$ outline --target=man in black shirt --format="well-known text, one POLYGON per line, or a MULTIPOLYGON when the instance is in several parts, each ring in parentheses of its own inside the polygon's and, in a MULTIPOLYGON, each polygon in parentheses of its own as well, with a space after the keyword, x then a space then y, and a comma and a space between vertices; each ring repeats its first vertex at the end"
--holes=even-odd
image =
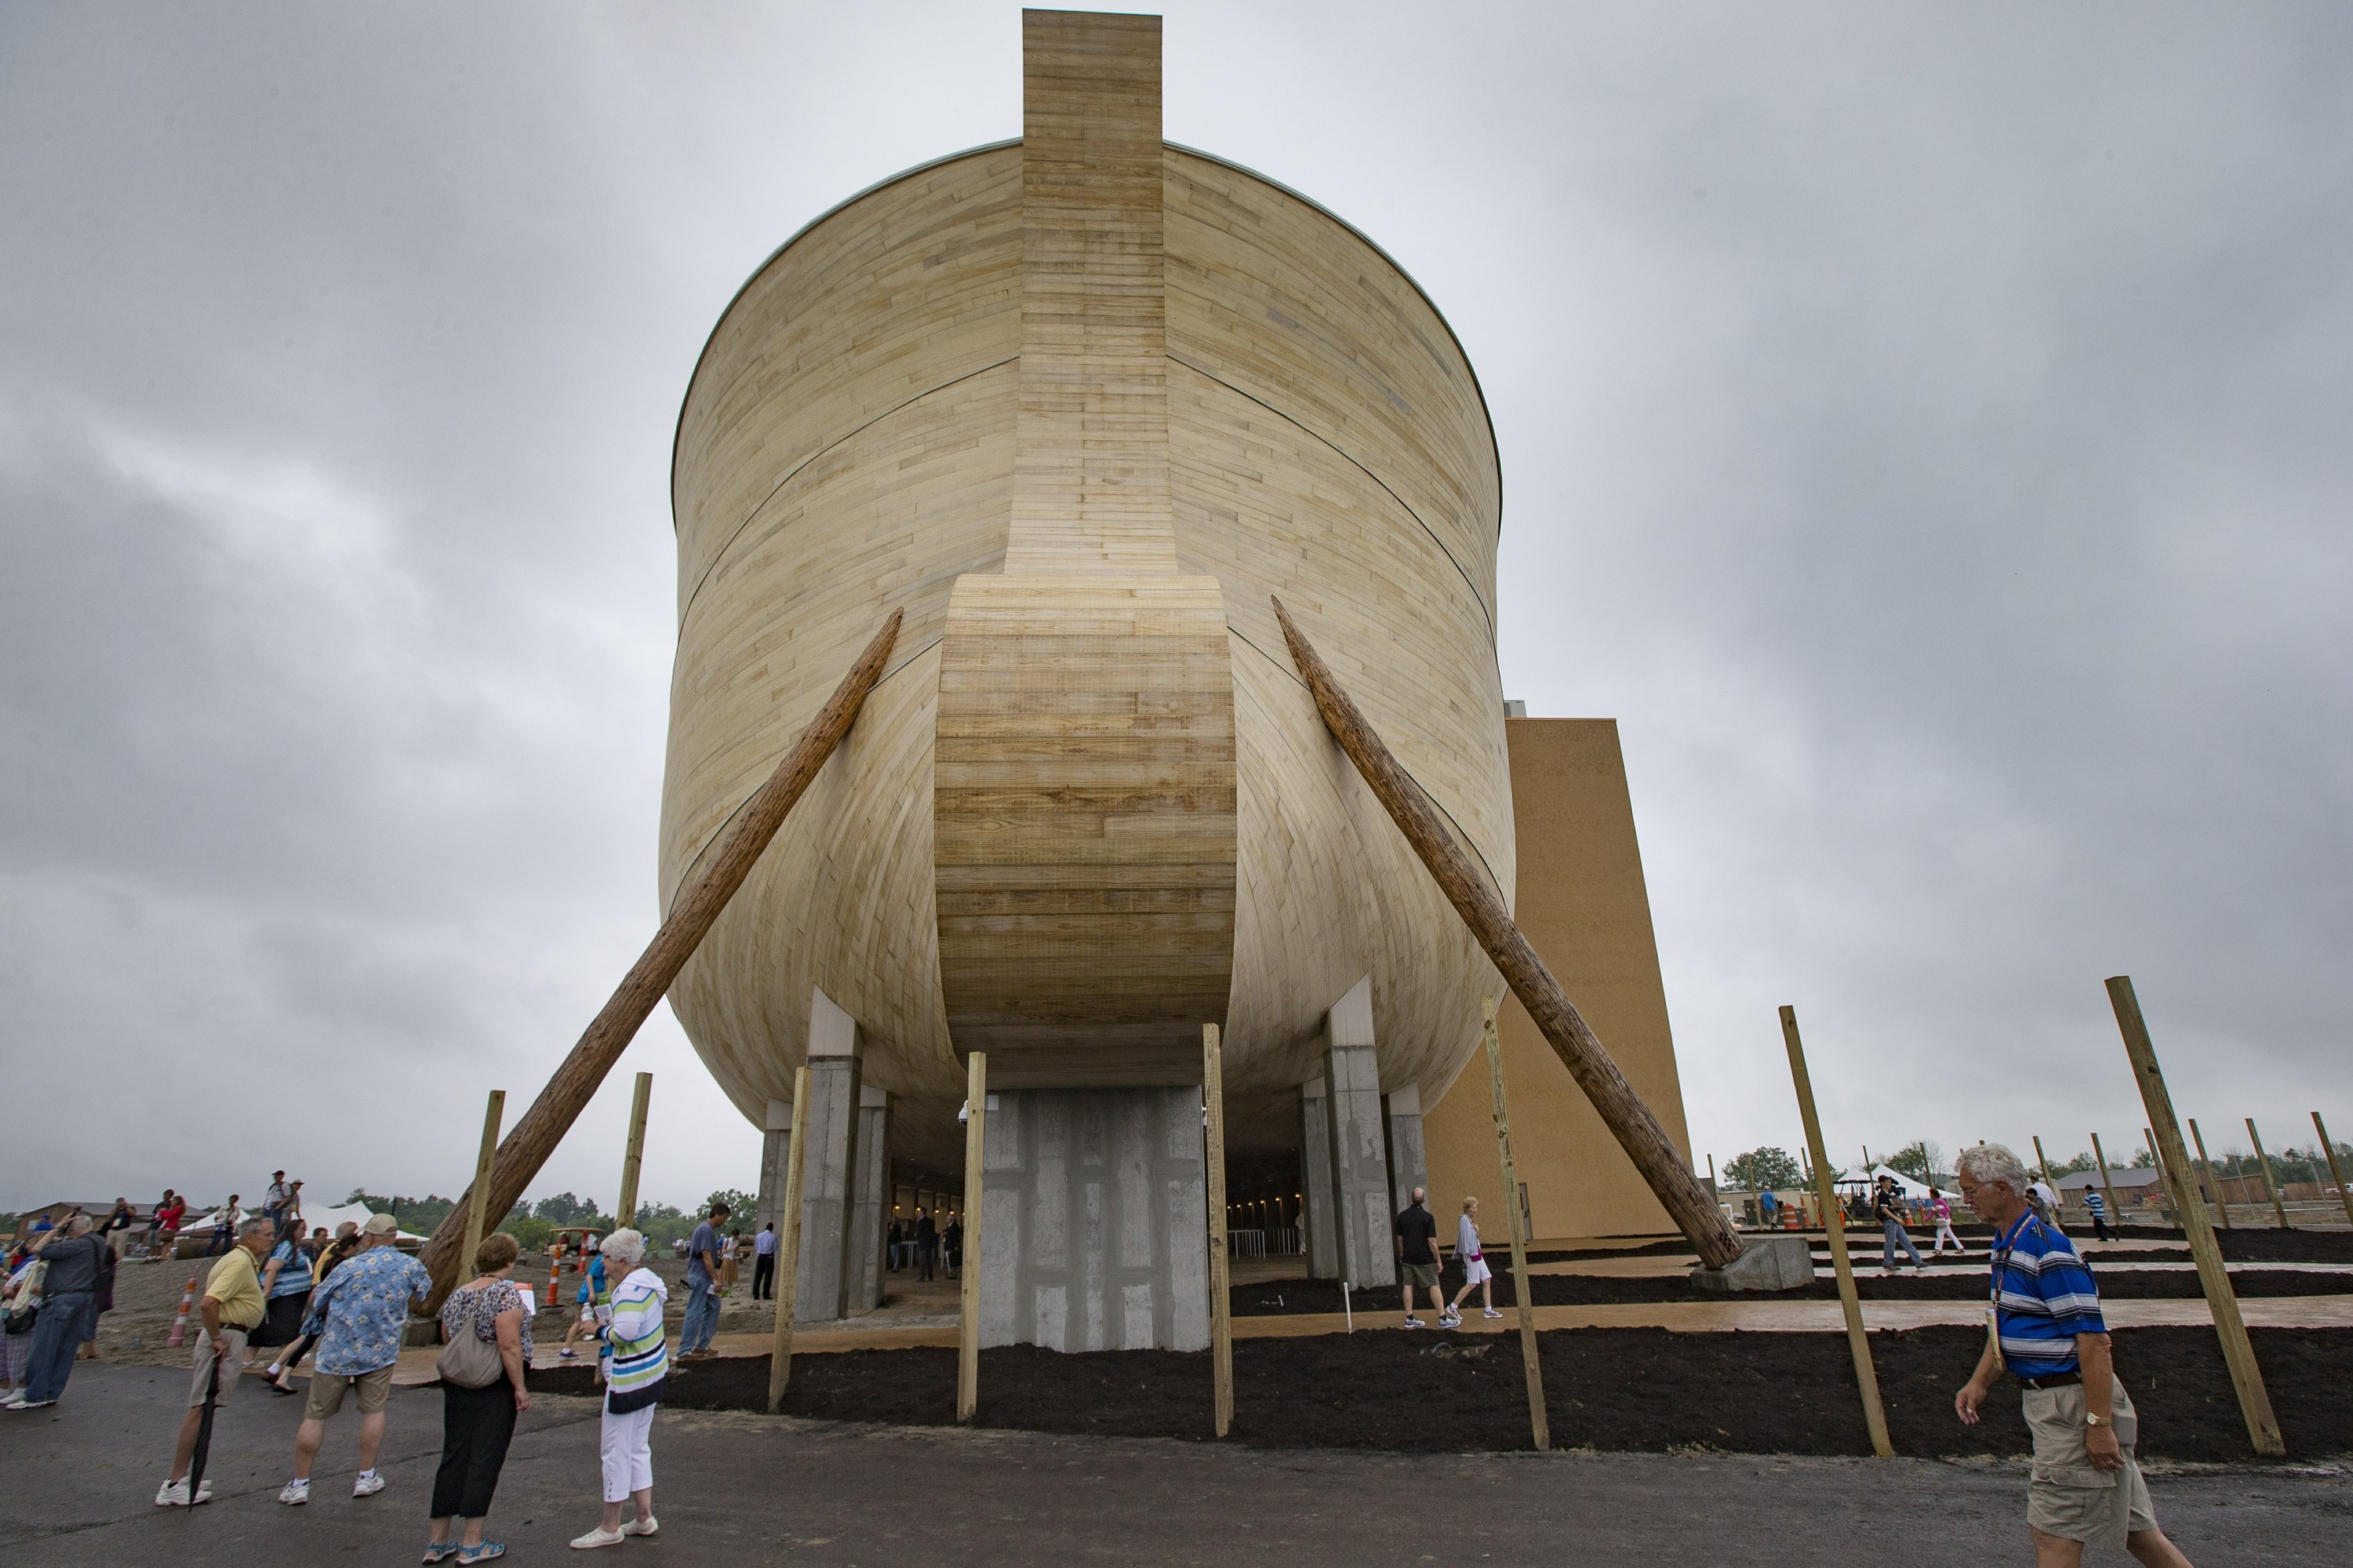
POLYGON ((1444 1308, 1439 1282, 1439 1256, 1435 1245, 1437 1224, 1424 1205, 1426 1194, 1421 1187, 1412 1189, 1411 1202, 1393 1222, 1393 1236, 1398 1256, 1407 1328, 1419 1329, 1426 1325, 1414 1315, 1414 1293, 1416 1287, 1427 1287, 1433 1308, 1442 1318, 1444 1308))

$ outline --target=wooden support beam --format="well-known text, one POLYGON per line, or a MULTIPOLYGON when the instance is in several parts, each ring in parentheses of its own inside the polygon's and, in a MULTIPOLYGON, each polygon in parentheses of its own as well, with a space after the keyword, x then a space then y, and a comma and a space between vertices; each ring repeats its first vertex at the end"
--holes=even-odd
POLYGON ((985 1123, 987 1105, 987 1054, 976 1051, 968 1054, 967 1119, 965 1136, 965 1262, 960 1279, 960 1323, 956 1416, 959 1424, 969 1425, 976 1415, 981 1270, 983 1266, 982 1228, 985 1207, 985 1123))
POLYGON ((2223 1229, 2232 1228, 2227 1191, 2220 1185, 2220 1180, 2214 1176, 2196 1118, 2188 1118, 2188 1125, 2196 1145, 2198 1163, 2204 1177, 2214 1193, 2216 1207, 2223 1229))
POLYGON ((775 1308, 767 1409, 770 1414, 781 1414, 789 1377, 795 1324, 801 1210, 801 1191, 809 1097, 809 1070, 805 1061, 795 1073, 792 1118, 786 1155, 785 1186, 777 1255, 778 1280, 775 1308))
POLYGON ((1421 790, 1403 769, 1276 599, 1273 606, 1295 663, 1325 724, 1592 1104, 1675 1224, 1709 1266, 1725 1267, 1738 1256, 1745 1245, 1510 915, 1439 819, 1421 790))
MULTIPOLYGON (((473 1267, 472 1258, 487 1233, 492 1217, 486 1213, 488 1183, 483 1180, 495 1156, 502 1117, 504 1090, 490 1090, 474 1181, 470 1186, 464 1242, 458 1266, 462 1275, 473 1267)), ((502 1210, 497 1218, 505 1217, 502 1210)))
POLYGON ((628 1127, 620 1187, 615 1213, 616 1225, 628 1228, 633 1224, 640 1180, 643 1141, 649 1115, 651 1077, 650 1072, 638 1072, 635 1077, 631 1112, 628 1127))
POLYGON ((1779 1018, 1815 1175, 1815 1180, 1870 1438, 1876 1457, 1894 1457, 1848 1249, 1843 1215, 1834 1190, 1835 1171, 1829 1166, 1794 1009, 1785 1004, 1779 1010, 1779 1018))
POLYGON ((2123 1217, 2116 1202, 2111 1181, 2110 1168, 2105 1155, 2098 1134, 2094 1131, 2090 1136, 2107 1213, 2105 1219, 2121 1228, 2123 1217))
POLYGON ((2042 1182, 2049 1188, 2053 1195, 2054 1207, 2063 1207, 2059 1195, 2060 1190, 2053 1177, 2039 1137, 2035 1135, 2032 1139, 2042 1182))
MULTIPOLYGON (((538 1097, 501 1145, 487 1187, 490 1208, 501 1216, 522 1195, 737 891, 788 813, 849 730, 866 697, 879 680, 901 625, 902 612, 894 609, 824 706, 759 789, 745 802, 699 877, 681 893, 654 938, 538 1097)), ((435 1283, 430 1305, 437 1306, 456 1281, 471 1188, 420 1252, 435 1283)))
POLYGON ((1212 1337, 1215 1436, 1222 1439, 1229 1433, 1233 1406, 1230 1294, 1226 1205, 1225 1142, 1222 1094, 1220 1034, 1218 1024, 1203 1025, 1205 1141, 1208 1227, 1208 1254, 1212 1337))
POLYGON ((2251 1117, 2244 1120, 2269 1199, 2274 1210, 2278 1228, 2290 1229, 2283 1200, 2258 1131, 2251 1117))
POLYGON ((2353 1190, 2348 1190, 2339 1158, 2335 1146, 2330 1140, 2320 1114, 2316 1110, 2310 1114, 2334 1182, 2337 1188, 2349 1224, 2353 1224, 2353 1190))
MULTIPOLYGON (((2255 1452, 2269 1457, 2284 1457, 2284 1446, 2216 1238, 2200 1204, 2184 1210, 2185 1227, 2200 1281, 2255 1452)), ((2187 1163, 2179 1128, 2129 976, 2111 977, 2105 983, 2152 1128, 2165 1154, 2177 1169, 2187 1163)))
POLYGON ((1482 1042, 1490 1073, 1493 1111, 1512 1249, 1512 1269, 1533 1442, 1538 1452, 1550 1450, 1548 1419, 1543 1386, 1532 1277, 1528 1271, 1526 1224, 1514 1197, 1518 1191, 1496 1017, 1496 999, 1482 998, 1482 1042))
MULTIPOLYGON (((2174 1172, 2167 1167, 2158 1148, 2152 1129, 2144 1127, 2145 1142, 2152 1158, 2152 1166, 2159 1178, 2161 1190, 2165 1196, 2172 1202, 2178 1216, 2185 1199, 2174 1172)), ((2197 1197, 2193 1192, 2189 1198, 2193 1200, 2197 1197)))

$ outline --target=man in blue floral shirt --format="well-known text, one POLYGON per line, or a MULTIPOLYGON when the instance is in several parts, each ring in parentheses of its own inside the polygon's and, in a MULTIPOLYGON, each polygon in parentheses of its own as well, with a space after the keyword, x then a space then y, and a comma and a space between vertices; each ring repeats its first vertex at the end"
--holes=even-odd
POLYGON ((361 1248, 314 1289, 309 1322, 322 1323, 304 1418, 298 1432, 294 1475, 278 1497, 281 1504, 299 1505, 309 1501, 310 1472, 323 1440, 325 1423, 339 1411, 346 1390, 355 1389, 361 1418, 360 1454, 363 1467, 353 1489, 353 1497, 374 1496, 386 1485, 375 1467, 385 1431, 385 1411, 409 1307, 425 1303, 432 1285, 424 1265, 396 1248, 397 1224, 390 1214, 375 1214, 361 1228, 361 1248))

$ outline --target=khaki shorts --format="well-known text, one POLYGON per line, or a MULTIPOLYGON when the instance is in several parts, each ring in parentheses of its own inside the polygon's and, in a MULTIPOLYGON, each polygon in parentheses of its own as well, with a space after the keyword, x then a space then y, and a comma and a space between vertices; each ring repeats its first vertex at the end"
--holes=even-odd
POLYGON ((363 1416, 384 1411, 390 1391, 395 1366, 389 1365, 361 1374, 350 1375, 323 1373, 314 1370, 311 1377, 304 1417, 322 1422, 332 1418, 341 1409, 346 1388, 356 1388, 356 1406, 363 1416))
POLYGON ((2112 1412, 2124 1462, 2120 1471, 2104 1471, 2091 1465, 2085 1442, 2085 1394, 2081 1384, 2023 1392, 2023 1410, 2034 1444, 2029 1494, 2028 1521, 2032 1529, 2064 1540, 2122 1546, 2128 1532, 2157 1529, 2152 1502, 2136 1458, 2137 1416, 2121 1381, 2112 1382, 2112 1412))
POLYGON ((1403 1282, 1409 1288, 1417 1287, 1437 1288, 1439 1283, 1439 1267, 1434 1264, 1400 1263, 1403 1282))
MULTIPOLYGON (((228 1348, 221 1359, 219 1385, 215 1404, 225 1406, 232 1398, 247 1357, 248 1330, 225 1325, 221 1334, 228 1348)), ((200 1328, 196 1337, 194 1356, 194 1373, 188 1408, 200 1408, 205 1403, 216 1357, 211 1340, 200 1328)))

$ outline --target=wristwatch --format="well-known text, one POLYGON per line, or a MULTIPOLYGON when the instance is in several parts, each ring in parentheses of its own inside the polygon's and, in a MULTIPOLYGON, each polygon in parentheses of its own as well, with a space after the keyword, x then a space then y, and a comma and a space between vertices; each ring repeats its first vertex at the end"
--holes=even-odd
POLYGON ((2087 1427, 2111 1427, 2115 1425, 2113 1417, 2105 1417, 2087 1412, 2084 1417, 2087 1427))

